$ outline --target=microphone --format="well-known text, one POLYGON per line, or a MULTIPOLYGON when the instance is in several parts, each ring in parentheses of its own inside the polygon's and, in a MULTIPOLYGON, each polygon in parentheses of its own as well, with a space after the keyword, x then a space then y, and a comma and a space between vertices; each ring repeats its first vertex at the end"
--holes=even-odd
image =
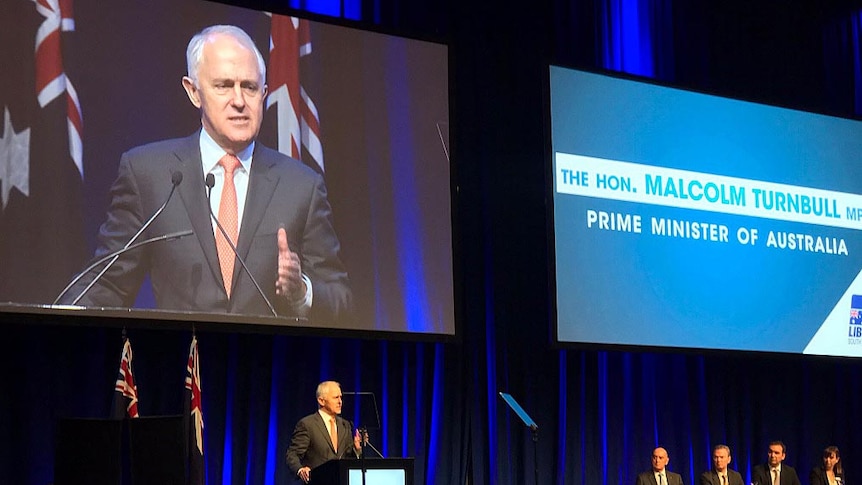
MULTIPOLYGON (((110 259, 115 258, 125 253, 146 245, 157 242, 174 240, 194 234, 193 230, 185 230, 166 234, 150 238, 119 249, 105 255, 92 263, 75 277, 60 294, 51 305, 56 305, 69 289, 77 283, 82 277, 101 264, 110 259)), ((74 301, 78 302, 79 298, 74 301)))
MULTIPOLYGON (((183 180, 183 173, 175 170, 171 175, 172 186, 168 196, 165 201, 130 239, 124 246, 123 250, 129 248, 137 239, 156 219, 161 214, 168 204, 177 188, 183 180)), ((116 261, 119 256, 126 251, 121 251, 102 269, 96 277, 92 279, 88 285, 78 295, 70 304, 75 305, 107 271, 116 261)), ((87 273, 89 269, 80 274, 70 285, 65 288, 55 300, 54 304, 61 299, 73 284, 79 280, 82 275, 87 273)))
MULTIPOLYGON (((361 445, 363 449, 367 448, 371 448, 379 458, 384 458, 380 451, 373 445, 369 439, 368 429, 364 426, 360 426, 362 427, 357 428, 359 432, 361 445)), ((365 454, 363 451, 362 458, 364 458, 365 454)))
POLYGON ((219 230, 229 245, 236 258, 240 263, 245 273, 249 276, 257 291, 264 301, 274 317, 278 317, 278 314, 270 301, 263 291, 255 278, 247 266, 244 260, 240 255, 234 244, 228 236, 225 230, 212 210, 211 197, 211 191, 215 184, 215 176, 211 173, 207 173, 205 180, 205 184, 207 188, 207 205, 210 215, 215 222, 219 230))

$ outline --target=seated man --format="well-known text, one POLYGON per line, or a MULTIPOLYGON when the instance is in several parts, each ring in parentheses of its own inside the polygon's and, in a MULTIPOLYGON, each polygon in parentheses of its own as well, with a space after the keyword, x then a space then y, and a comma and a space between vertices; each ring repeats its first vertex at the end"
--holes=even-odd
POLYGON ((729 463, 732 461, 730 449, 727 445, 719 444, 714 447, 712 456, 713 466, 712 470, 702 473, 700 479, 700 485, 744 485, 741 474, 734 470, 728 468, 729 463))
POLYGON ((669 462, 669 457, 667 451, 663 448, 659 447, 654 450, 651 458, 652 464, 652 469, 648 471, 639 474, 637 478, 636 485, 683 485, 681 475, 670 471, 666 470, 666 466, 669 462))

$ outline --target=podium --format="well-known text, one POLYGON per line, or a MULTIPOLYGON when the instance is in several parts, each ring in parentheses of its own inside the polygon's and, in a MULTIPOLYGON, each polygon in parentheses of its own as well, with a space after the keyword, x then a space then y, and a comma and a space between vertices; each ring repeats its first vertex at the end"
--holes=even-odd
POLYGON ((55 485, 117 485, 124 482, 133 485, 185 485, 185 440, 182 415, 172 416, 158 416, 128 419, 96 419, 62 418, 58 421, 55 448, 54 481, 55 485))
POLYGON ((87 419, 60 419, 57 424, 55 447, 54 483, 58 485, 116 485, 121 482, 122 470, 121 444, 123 432, 123 420, 87 419))
POLYGON ((366 483, 377 485, 414 485, 414 458, 366 458, 364 459, 353 459, 331 460, 311 470, 309 485, 362 485, 362 475, 364 466, 366 477, 366 483))

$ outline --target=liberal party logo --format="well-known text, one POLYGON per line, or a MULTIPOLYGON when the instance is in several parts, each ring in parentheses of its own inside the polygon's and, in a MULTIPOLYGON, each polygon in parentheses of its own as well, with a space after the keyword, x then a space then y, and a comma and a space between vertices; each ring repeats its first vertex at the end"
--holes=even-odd
POLYGON ((848 336, 857 339, 862 337, 862 295, 852 295, 851 304, 848 336))
POLYGON ((862 295, 852 295, 851 303, 850 318, 850 325, 862 325, 862 295))

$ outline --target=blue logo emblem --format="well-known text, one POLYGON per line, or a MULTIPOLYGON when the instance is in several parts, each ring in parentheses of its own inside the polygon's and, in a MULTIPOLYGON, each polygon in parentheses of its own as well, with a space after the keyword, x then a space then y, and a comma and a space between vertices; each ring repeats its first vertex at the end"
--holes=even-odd
POLYGON ((862 295, 852 295, 850 314, 850 318, 849 325, 862 325, 862 295))

